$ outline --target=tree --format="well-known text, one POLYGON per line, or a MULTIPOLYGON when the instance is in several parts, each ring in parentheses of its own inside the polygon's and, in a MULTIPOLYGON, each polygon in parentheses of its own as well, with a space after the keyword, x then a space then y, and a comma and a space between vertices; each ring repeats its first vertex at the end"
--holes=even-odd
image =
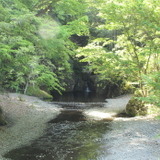
POLYGON ((26 93, 29 86, 36 86, 43 89, 47 91, 56 90, 59 92, 66 86, 64 79, 70 79, 72 72, 72 66, 70 58, 75 55, 74 49, 76 46, 70 39, 71 34, 85 34, 87 31, 87 19, 85 16, 83 7, 84 5, 82 1, 75 1, 69 0, 64 3, 59 0, 44 0, 40 1, 34 0, 27 1, 21 0, 11 0, 3 1, 5 0, 0 0, 1 3, 0 20, 1 18, 0 27, 1 38, 0 43, 1 51, 0 58, 0 65, 1 77, 0 84, 6 88, 19 92, 20 91, 26 93), (70 5, 70 10, 65 9, 65 13, 61 15, 61 9, 67 7, 64 5, 70 5), (67 20, 66 14, 70 15, 72 18, 67 20), (65 19, 66 24, 62 24, 64 19, 65 19), (82 6, 81 9, 77 6, 79 5, 82 6), (76 3, 76 8, 74 6, 72 5, 76 3), (79 9, 78 13, 75 8, 79 9))
MULTIPOLYGON (((102 73, 102 75, 106 75, 106 69, 102 69, 102 64, 99 68, 96 64, 98 59, 102 58, 100 63, 103 64, 104 68, 112 68, 113 72, 118 72, 118 74, 123 72, 123 76, 127 75, 130 80, 139 81, 140 87, 142 91, 142 95, 145 97, 146 93, 143 87, 143 75, 151 72, 158 69, 159 67, 157 60, 159 56, 159 20, 158 22, 159 17, 157 17, 159 12, 158 9, 157 2, 150 0, 145 0, 139 1, 135 0, 131 0, 129 4, 127 0, 125 1, 118 0, 114 1, 100 1, 102 7, 101 7, 99 12, 99 16, 106 20, 106 24, 98 26, 99 29, 107 29, 112 31, 119 32, 114 38, 115 39, 109 37, 96 39, 92 42, 92 46, 103 46, 102 49, 103 51, 105 49, 106 45, 114 43, 114 47, 111 51, 106 49, 106 53, 97 52, 99 53, 96 57, 91 48, 89 52, 91 53, 85 55, 85 60, 92 60, 92 68, 96 68, 96 72, 102 73), (113 70, 118 68, 120 70, 113 70), (106 59, 103 61, 103 57, 106 59), (93 61, 93 56, 95 58, 93 61), (96 63, 93 62, 96 61, 96 63)), ((84 49, 82 54, 84 56, 84 49)))

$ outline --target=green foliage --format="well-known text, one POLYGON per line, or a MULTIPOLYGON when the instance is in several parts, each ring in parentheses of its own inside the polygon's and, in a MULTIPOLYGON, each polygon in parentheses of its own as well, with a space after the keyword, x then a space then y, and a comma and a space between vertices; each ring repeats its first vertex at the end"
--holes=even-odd
POLYGON ((82 35, 88 33, 87 22, 87 18, 84 13, 85 13, 86 5, 83 1, 76 1, 70 0, 66 1, 54 0, 30 0, 26 1, 22 0, 0 0, 0 61, 0 84, 5 88, 13 91, 22 92, 26 93, 29 86, 36 86, 46 91, 55 90, 59 92, 63 90, 66 84, 64 80, 69 79, 72 72, 72 65, 70 61, 71 56, 75 55, 74 49, 75 45, 70 41, 69 37, 73 34, 77 34, 82 35), (61 24, 64 19, 68 25, 63 25, 61 24), (64 9, 65 14, 61 14, 61 11, 64 9), (67 15, 73 18, 67 19, 67 15), (69 9, 66 7, 70 6, 69 9), (56 17, 52 15, 57 15, 56 17))
POLYGON ((91 0, 39 0, 0 0, 0 84, 5 88, 20 92, 26 93, 29 86, 36 86, 47 91, 52 90, 62 91, 65 86, 65 81, 70 79, 73 74, 73 68, 72 60, 76 56, 88 65, 84 70, 88 72, 94 72, 99 78, 98 82, 113 84, 119 85, 120 80, 122 84, 127 81, 138 81, 144 100, 159 106, 160 105, 159 78, 158 79, 160 67, 159 61, 160 49, 160 23, 159 13, 160 15, 159 4, 160 0, 131 0, 128 4, 128 0, 116 0, 112 1, 98 0, 97 1, 91 0), (89 36, 89 44, 85 47, 80 48, 69 39, 73 35, 83 36, 85 35, 89 36))
POLYGON ((19 0, 20 3, 24 4, 24 6, 28 8, 30 10, 34 10, 35 5, 38 3, 38 0, 26 0, 28 1, 24 0, 19 0))
MULTIPOLYGON (((150 76, 150 74, 159 70, 160 69, 159 58, 159 50, 160 52, 159 44, 160 40, 159 35, 159 20, 158 14, 160 13, 158 5, 159 1, 147 0, 131 0, 128 4, 128 0, 120 1, 122 0, 108 1, 101 0, 97 2, 99 11, 98 16, 106 22, 104 23, 100 23, 96 26, 99 31, 106 30, 106 29, 112 33, 112 36, 106 34, 106 37, 102 36, 97 39, 93 38, 89 45, 82 49, 78 49, 79 53, 78 57, 84 57, 81 61, 90 63, 89 70, 99 75, 102 80, 109 79, 113 82, 117 76, 125 80, 138 82, 140 88, 142 92, 142 96, 145 97, 147 96, 147 92, 150 94, 150 101, 157 100, 159 94, 157 80, 154 84, 157 88, 156 92, 152 93, 147 91, 146 86, 144 85, 146 80, 142 77, 145 75, 150 76)), ((154 80, 150 77, 153 84, 154 80)))
POLYGON ((69 34, 70 32, 70 35, 76 34, 79 35, 88 35, 89 34, 88 25, 87 26, 88 22, 88 17, 86 16, 84 16, 80 18, 71 22, 66 23, 70 26, 69 27, 67 26, 66 25, 66 30, 67 30, 69 34))
POLYGON ((159 114, 160 112, 160 107, 158 107, 154 105, 149 105, 148 110, 148 114, 152 114, 153 116, 153 114, 157 116, 155 118, 159 119, 157 118, 159 117, 160 118, 159 114))
POLYGON ((50 89, 54 89, 59 91, 60 89, 63 90, 63 89, 59 84, 59 82, 57 78, 56 79, 56 74, 55 74, 51 71, 50 71, 48 67, 44 65, 38 65, 40 66, 36 66, 38 67, 36 68, 39 74, 36 80, 39 87, 40 86, 44 88, 48 88, 50 91, 50 89))
POLYGON ((26 94, 32 96, 34 96, 45 99, 52 99, 52 96, 43 90, 39 89, 39 87, 35 86, 29 86, 27 91, 26 94))
POLYGON ((143 76, 145 83, 145 87, 148 93, 146 97, 142 97, 139 99, 141 99, 146 102, 150 104, 156 105, 156 106, 160 107, 160 72, 153 72, 152 74, 143 76))
MULTIPOLYGON (((63 21, 63 23, 71 22, 84 16, 84 14, 86 11, 87 3, 86 5, 85 0, 68 0, 62 1, 60 0, 54 5, 55 11, 57 14, 57 18, 58 16, 59 20, 63 21)), ((76 29, 78 27, 77 25, 76 29)))

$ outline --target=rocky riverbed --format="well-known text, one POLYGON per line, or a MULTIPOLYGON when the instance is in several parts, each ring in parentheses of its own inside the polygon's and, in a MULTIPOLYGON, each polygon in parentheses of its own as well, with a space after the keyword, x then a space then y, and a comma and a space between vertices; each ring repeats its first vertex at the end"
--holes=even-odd
POLYGON ((109 133, 108 133, 106 138, 110 139, 109 143, 110 145, 109 154, 106 159, 109 160, 159 160, 160 158, 160 120, 155 120, 153 117, 149 116, 148 117, 124 118, 120 118, 115 120, 112 124, 112 128, 115 128, 109 133))
MULTIPOLYGON (((28 145, 32 141, 43 135, 44 131, 47 127, 46 122, 47 122, 57 116, 60 112, 61 108, 55 105, 41 100, 35 97, 27 96, 19 94, 13 94, 9 93, 9 94, 0 95, 0 104, 1 105, 6 117, 8 117, 7 121, 9 122, 7 126, 0 128, 0 160, 4 160, 3 155, 15 148, 22 146, 28 145)), ((107 144, 103 146, 103 150, 107 152, 107 157, 103 157, 102 160, 156 160, 160 159, 160 137, 158 136, 160 133, 160 120, 156 119, 152 115, 144 117, 132 117, 134 118, 120 117, 115 118, 110 124, 111 130, 104 135, 103 140, 107 139, 107 144)), ((110 106, 114 107, 115 112, 120 109, 123 110, 131 96, 122 96, 117 98, 107 100, 106 108, 110 106)), ((101 112, 105 110, 105 106, 101 111, 101 112)), ((87 112, 92 111, 90 108, 87 112)))

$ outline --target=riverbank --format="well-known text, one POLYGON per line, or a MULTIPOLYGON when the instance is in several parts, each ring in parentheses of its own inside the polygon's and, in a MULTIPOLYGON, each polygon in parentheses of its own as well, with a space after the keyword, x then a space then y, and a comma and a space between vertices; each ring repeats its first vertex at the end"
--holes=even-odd
POLYGON ((3 155, 9 151, 20 146, 28 144, 28 143, 37 138, 44 134, 43 133, 43 132, 47 125, 46 124, 49 120, 54 118, 55 117, 59 114, 59 109, 55 106, 54 108, 52 103, 52 105, 37 98, 20 94, 8 93, 6 94, 0 95, 0 105, 4 112, 6 118, 7 116, 8 125, 6 126, 0 127, 0 160, 3 160, 2 155, 3 155))
POLYGON ((106 135, 106 137, 109 141, 108 143, 110 147, 109 148, 108 153, 109 153, 106 158, 106 160, 159 160, 160 158, 160 120, 153 118, 153 116, 147 116, 145 117, 124 118, 118 118, 114 121, 112 123, 112 131, 106 135))
MULTIPOLYGON (((49 103, 41 100, 35 97, 18 94, 13 94, 9 93, 9 94, 0 95, 0 104, 1 105, 6 117, 8 117, 7 121, 9 122, 8 125, 0 128, 0 160, 4 160, 3 155, 8 152, 15 148, 29 144, 33 140, 34 140, 43 135, 44 131, 47 127, 46 122, 56 117, 60 112, 60 108, 54 104, 49 103)), ((107 152, 107 156, 103 160, 107 159, 108 160, 145 160, 158 160, 160 157, 159 149, 160 147, 160 139, 158 136, 160 133, 160 120, 157 120, 153 117, 156 115, 150 115, 145 117, 135 117, 131 118, 121 117, 117 117, 110 123, 111 127, 111 131, 106 133, 103 138, 107 140, 107 146, 104 146, 104 152, 107 152)), ((111 107, 116 111, 123 110, 131 96, 126 95, 112 99, 108 99, 105 107, 99 110, 104 113, 111 107)), ((90 109, 87 111, 91 111, 90 109)))

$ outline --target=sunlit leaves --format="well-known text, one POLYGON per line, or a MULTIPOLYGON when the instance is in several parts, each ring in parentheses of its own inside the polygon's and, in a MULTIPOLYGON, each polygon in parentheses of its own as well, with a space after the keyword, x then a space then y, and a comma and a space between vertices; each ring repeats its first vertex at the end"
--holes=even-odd
POLYGON ((56 38, 60 31, 60 27, 58 23, 52 19, 49 19, 45 18, 47 19, 42 19, 42 22, 38 30, 39 35, 44 39, 52 39, 56 38))
POLYGON ((82 17, 78 19, 71 22, 68 22, 66 26, 66 28, 68 32, 69 34, 70 32, 70 35, 76 34, 79 35, 88 35, 89 33, 88 24, 87 26, 88 22, 88 18, 89 17, 86 16, 82 17))
MULTIPOLYGON (((29 85, 38 84, 40 88, 43 85, 39 81, 38 77, 42 77, 43 69, 39 68, 42 64, 42 59, 47 52, 45 49, 44 45, 39 42, 41 42, 41 38, 38 34, 39 27, 42 22, 42 18, 36 17, 26 9, 24 14, 20 7, 24 5, 16 1, 12 1, 11 6, 8 6, 6 1, 4 4, 5 8, 3 8, 9 11, 7 13, 9 17, 6 22, 0 22, 1 27, 0 28, 1 36, 0 43, 1 43, 0 47, 1 47, 0 61, 1 69, 0 67, 1 77, 1 82, 3 85, 3 87, 9 88, 18 91, 23 91, 28 88, 25 87, 29 85), (13 11, 12 7, 15 7, 15 11, 13 15, 11 14, 13 11)), ((45 79, 47 82, 47 77, 50 77, 50 82, 47 87, 48 89, 60 87, 57 89, 61 90, 62 89, 59 85, 58 79, 56 75, 52 73, 52 66, 45 66, 49 64, 47 62, 42 66, 46 67, 45 75, 43 75, 43 80, 45 79), (46 75, 46 80, 45 78, 46 75)), ((51 62, 50 59, 47 61, 51 62)))
POLYGON ((160 107, 160 73, 158 72, 154 72, 148 75, 144 75, 143 78, 144 78, 146 87, 148 91, 148 96, 146 97, 141 98, 142 100, 147 102, 148 103, 153 104, 160 107))
POLYGON ((50 68, 44 65, 38 65, 37 68, 36 68, 39 73, 36 80, 37 81, 37 85, 39 86, 46 87, 49 89, 54 89, 58 91, 63 90, 63 89, 59 84, 58 78, 56 77, 57 75, 51 70, 50 69, 50 68))
MULTIPOLYGON (((158 15, 160 14, 159 5, 159 1, 151 0, 112 0, 108 1, 100 0, 96 3, 99 3, 98 8, 98 14, 95 14, 105 20, 105 23, 99 23, 99 27, 97 24, 97 29, 102 30, 106 29, 112 32, 116 31, 120 34, 112 34, 112 36, 107 35, 91 41, 91 44, 81 50, 80 55, 84 58, 81 60, 90 63, 90 69, 96 73, 100 74, 103 78, 108 77, 114 77, 114 75, 119 74, 119 76, 127 77, 129 79, 135 81, 143 81, 142 75, 150 73, 159 70, 160 66, 159 61, 160 42, 159 33, 160 19, 158 15), (98 49, 101 48, 101 50, 98 49)), ((141 84, 141 89, 143 89, 141 84)))
POLYGON ((77 53, 79 58, 90 66, 88 70, 97 74, 102 79, 109 79, 120 76, 132 80, 136 80, 142 77, 141 75, 150 73, 159 70, 160 66, 159 62, 160 46, 160 6, 159 8, 160 0, 87 0, 27 0, 0 0, 0 34, 1 32, 0 41, 1 53, 0 58, 1 66, 0 70, 3 78, 2 80, 4 85, 11 86, 17 90, 19 88, 23 90, 29 84, 31 85, 36 84, 42 87, 50 89, 52 88, 61 90, 60 83, 62 84, 66 78, 70 77, 72 72, 71 61, 71 57, 77 53), (85 47, 81 48, 72 42, 70 38, 72 35, 81 36, 88 36, 89 44, 85 47))
POLYGON ((85 11, 86 9, 86 5, 85 0, 67 0, 63 1, 59 1, 54 5, 55 9, 56 12, 59 19, 66 22, 70 22, 74 20, 78 19, 83 16, 84 16, 85 11))

